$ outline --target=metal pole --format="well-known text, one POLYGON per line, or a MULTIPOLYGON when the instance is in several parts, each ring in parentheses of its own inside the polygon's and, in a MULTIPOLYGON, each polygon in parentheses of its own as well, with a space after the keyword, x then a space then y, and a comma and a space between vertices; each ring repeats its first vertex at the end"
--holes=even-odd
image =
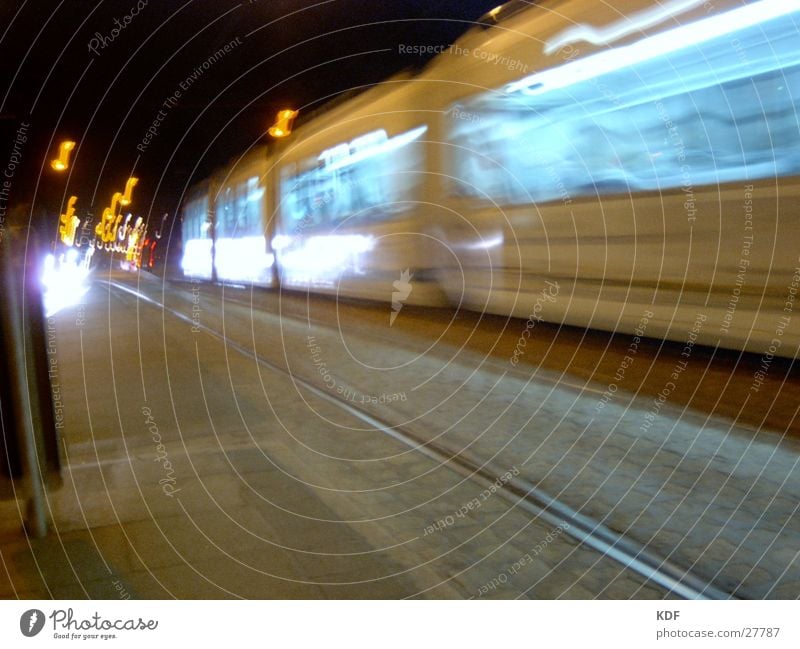
POLYGON ((5 318, 8 335, 8 343, 13 352, 10 356, 10 381, 15 405, 18 433, 21 438, 21 448, 29 494, 29 499, 26 511, 26 521, 30 534, 38 538, 45 537, 48 529, 43 471, 39 461, 40 454, 37 450, 35 420, 40 420, 34 414, 32 407, 31 390, 38 392, 38 387, 35 376, 31 376, 28 370, 27 354, 30 350, 30 342, 25 333, 26 307, 38 305, 25 305, 25 264, 18 264, 12 255, 11 244, 6 239, 2 252, 4 259, 2 266, 5 286, 5 318))

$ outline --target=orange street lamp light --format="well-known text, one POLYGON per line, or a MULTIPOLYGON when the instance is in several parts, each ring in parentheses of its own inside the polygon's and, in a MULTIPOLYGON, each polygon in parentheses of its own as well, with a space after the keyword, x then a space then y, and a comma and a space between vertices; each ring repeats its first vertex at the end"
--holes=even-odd
POLYGON ((74 243, 77 228, 80 223, 80 219, 74 215, 75 210, 74 206, 77 200, 77 196, 71 196, 68 201, 66 213, 61 215, 60 220, 59 232, 62 242, 66 245, 71 247, 74 243))
POLYGON ((76 144, 74 141, 62 141, 59 148, 58 158, 51 161, 51 167, 57 171, 63 171, 67 169, 69 165, 69 159, 70 153, 74 148, 76 144))
POLYGON ((114 192, 110 206, 104 209, 102 216, 95 229, 95 234, 105 243, 109 243, 115 239, 117 227, 121 218, 121 214, 117 217, 117 207, 122 197, 121 192, 114 192))
POLYGON ((138 184, 139 179, 134 177, 130 177, 127 182, 125 188, 124 193, 120 199, 120 203, 122 206, 126 206, 130 204, 132 199, 132 194, 134 187, 138 184))
POLYGON ((288 136, 291 132, 293 123, 299 112, 298 110, 285 109, 278 112, 275 124, 268 129, 268 133, 273 137, 280 138, 288 136))

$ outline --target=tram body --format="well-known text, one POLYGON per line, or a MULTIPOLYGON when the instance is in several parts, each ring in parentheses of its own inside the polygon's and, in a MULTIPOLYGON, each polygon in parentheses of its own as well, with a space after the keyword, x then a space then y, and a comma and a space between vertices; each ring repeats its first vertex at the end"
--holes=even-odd
POLYGON ((393 77, 307 120, 285 141, 235 162, 193 193, 184 204, 184 268, 209 270, 207 238, 187 239, 186 222, 206 197, 218 278, 391 302, 400 288, 406 302, 439 307, 444 304, 515 317, 793 357, 800 348, 800 319, 794 302, 800 285, 800 93, 799 2, 771 0, 750 3, 673 1, 657 5, 641 1, 610 4, 577 1, 505 4, 485 24, 477 25, 415 75, 393 77), (230 217, 222 227, 219 204, 225 177, 260 178, 259 217, 230 217), (263 256, 258 274, 228 275, 224 252, 240 238, 248 238, 251 254, 263 256), (192 250, 202 251, 203 264, 185 260, 192 250))

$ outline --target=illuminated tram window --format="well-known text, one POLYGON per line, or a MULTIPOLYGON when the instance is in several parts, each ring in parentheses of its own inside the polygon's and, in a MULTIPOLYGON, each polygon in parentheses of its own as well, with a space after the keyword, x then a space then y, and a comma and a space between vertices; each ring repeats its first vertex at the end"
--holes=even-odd
POLYGON ((380 219, 408 209, 407 201, 421 181, 416 173, 424 168, 424 153, 418 141, 427 130, 427 126, 421 126, 391 138, 381 129, 364 134, 347 143, 340 143, 325 150, 317 156, 285 167, 282 174, 281 184, 283 220, 290 234, 299 234, 309 229, 330 227, 356 214, 365 218, 380 219))
POLYGON ((449 159, 452 174, 460 179, 450 186, 450 193, 509 203, 567 200, 574 197, 678 188, 796 174, 800 171, 800 133, 798 109, 800 102, 800 50, 797 46, 796 13, 787 13, 779 3, 765 1, 665 32, 630 45, 595 54, 525 78, 502 89, 480 95, 450 107, 451 115, 472 117, 448 120, 451 141, 457 145, 449 159))

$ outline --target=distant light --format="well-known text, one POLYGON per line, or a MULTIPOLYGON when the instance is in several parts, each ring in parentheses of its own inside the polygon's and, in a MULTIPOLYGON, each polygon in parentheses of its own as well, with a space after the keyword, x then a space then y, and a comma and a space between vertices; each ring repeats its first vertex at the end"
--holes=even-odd
POLYGON ((89 273, 87 264, 79 263, 79 254, 73 247, 58 261, 52 254, 46 255, 41 279, 44 289, 43 299, 46 317, 51 317, 63 309, 77 304, 88 289, 85 281, 89 273))
POLYGON ((125 240, 128 230, 130 221, 132 218, 132 214, 128 213, 126 217, 124 222, 120 224, 117 230, 117 240, 121 242, 125 240))
POLYGON ((130 204, 132 200, 132 194, 133 190, 137 183, 138 183, 139 179, 135 177, 130 177, 126 183, 125 189, 120 201, 121 206, 126 206, 130 204))
POLYGON ((117 207, 123 195, 119 192, 114 192, 110 206, 104 209, 102 216, 95 229, 96 235, 105 243, 109 243, 115 240, 117 232, 117 228, 121 219, 121 214, 117 215, 117 207))
POLYGON ((62 141, 59 148, 58 158, 51 161, 51 167, 57 171, 63 171, 67 169, 69 165, 69 157, 70 153, 74 148, 76 144, 74 141, 62 141))
POLYGON ((71 196, 68 201, 66 212, 60 216, 60 221, 59 232, 61 240, 64 244, 70 247, 74 245, 75 236, 77 228, 80 223, 80 219, 73 214, 75 210, 74 206, 78 196, 71 196))

